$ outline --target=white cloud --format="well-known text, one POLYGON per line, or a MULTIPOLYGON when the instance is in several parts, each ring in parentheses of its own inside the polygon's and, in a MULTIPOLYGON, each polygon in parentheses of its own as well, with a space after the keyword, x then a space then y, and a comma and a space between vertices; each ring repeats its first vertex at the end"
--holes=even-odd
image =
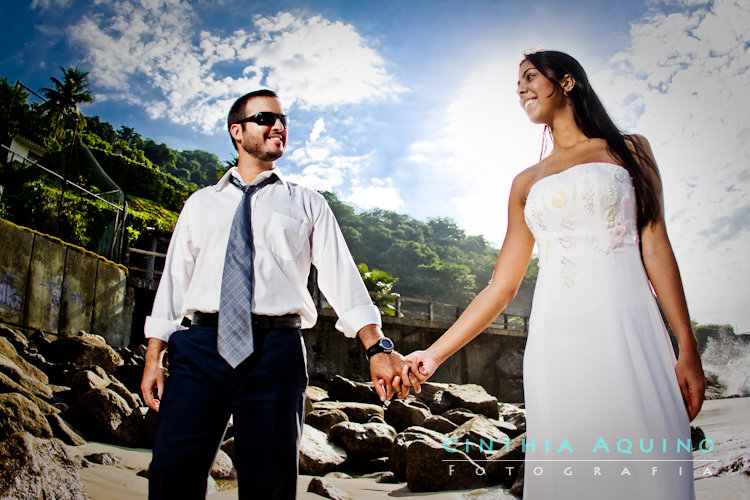
MULTIPOLYGON (((641 133, 650 140, 663 176, 668 229, 679 262, 692 317, 698 321, 732 323, 741 331, 750 331, 747 284, 750 280, 750 263, 747 258, 750 241, 750 130, 747 119, 750 114, 750 31, 750 4, 728 0, 705 2, 683 1, 654 2, 648 15, 631 23, 631 43, 600 70, 588 68, 593 85, 616 120, 625 130, 641 133)), ((404 156, 404 162, 421 173, 420 177, 433 180, 420 187, 430 193, 423 198, 452 200, 452 216, 468 233, 480 233, 500 245, 507 225, 507 198, 514 175, 537 161, 541 145, 541 129, 529 123, 513 96, 521 50, 510 49, 482 61, 469 74, 449 105, 438 112, 440 127, 421 133, 404 156)))
POLYGON ((750 314, 747 309, 750 268, 747 257, 750 240, 750 152, 747 147, 750 136, 750 99, 746 96, 750 83, 750 35, 746 29, 750 24, 750 6, 739 2, 717 0, 709 4, 702 2, 689 2, 692 8, 677 12, 663 13, 655 10, 646 18, 631 26, 631 47, 612 58, 612 68, 594 77, 595 84, 624 127, 643 134, 651 141, 663 178, 668 229, 679 261, 692 316, 700 322, 730 322, 743 331, 750 331, 750 314))
POLYGON ((68 6, 72 0, 32 0, 30 7, 31 10, 38 9, 44 11, 49 9, 53 7, 62 8, 68 6))
POLYGON ((497 245, 503 240, 507 223, 507 202, 512 180, 519 172, 537 162, 541 144, 542 128, 529 123, 519 105, 515 94, 518 64, 523 50, 510 47, 503 53, 491 55, 469 72, 460 88, 450 93, 453 98, 445 109, 436 110, 437 119, 428 119, 423 122, 440 124, 433 129, 423 130, 407 151, 404 159, 423 182, 410 188, 413 196, 427 201, 434 206, 434 200, 445 200, 451 203, 441 205, 453 209, 447 214, 470 234, 482 234, 497 245), (423 190, 421 194, 414 192, 418 189, 423 190))
POLYGON ((370 168, 374 164, 375 153, 371 152, 359 155, 347 154, 344 142, 340 141, 326 133, 326 125, 324 119, 320 118, 315 121, 312 131, 302 147, 295 148, 286 156, 286 160, 294 164, 299 173, 286 174, 289 180, 317 190, 339 192, 348 187, 351 182, 356 184, 361 172, 370 168))
POLYGON ((389 178, 383 179, 373 179, 369 179, 370 185, 365 187, 356 186, 352 189, 352 193, 346 199, 346 201, 352 203, 358 207, 366 210, 375 208, 379 208, 392 211, 397 211, 404 207, 404 203, 397 189, 393 184, 393 179, 389 178))
POLYGON ((232 101, 252 89, 268 87, 279 92, 288 107, 295 103, 304 108, 324 108, 347 104, 396 98, 405 89, 396 83, 386 70, 384 61, 350 25, 330 21, 319 16, 303 18, 284 12, 272 17, 256 16, 253 20, 255 32, 239 30, 227 36, 206 32, 194 33, 195 11, 183 0, 140 0, 124 1, 102 0, 96 13, 86 16, 68 31, 71 39, 84 49, 87 63, 93 66, 91 75, 98 87, 108 89, 116 97, 147 108, 152 117, 166 116, 176 123, 190 123, 207 133, 223 130, 222 122, 232 101), (218 64, 237 66, 235 74, 218 74, 218 64))

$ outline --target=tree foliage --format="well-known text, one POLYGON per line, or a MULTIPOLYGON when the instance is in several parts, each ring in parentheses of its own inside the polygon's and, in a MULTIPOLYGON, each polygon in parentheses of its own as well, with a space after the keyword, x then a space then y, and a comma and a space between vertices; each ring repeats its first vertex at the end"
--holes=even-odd
MULTIPOLYGON (((353 208, 340 200, 334 193, 324 192, 324 196, 335 215, 355 260, 397 278, 392 290, 406 297, 420 298, 461 305, 467 303, 488 284, 491 278, 498 252, 481 236, 469 236, 450 218, 434 218, 423 222, 406 215, 380 209, 376 209, 357 214, 353 208)), ((532 269, 536 265, 534 259, 529 267, 528 279, 534 281, 536 276, 532 269)))

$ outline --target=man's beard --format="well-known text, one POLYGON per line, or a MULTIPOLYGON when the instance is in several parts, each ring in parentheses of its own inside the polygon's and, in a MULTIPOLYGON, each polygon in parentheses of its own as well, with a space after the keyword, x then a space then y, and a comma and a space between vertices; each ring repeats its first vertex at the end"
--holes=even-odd
POLYGON ((252 156, 262 161, 272 162, 280 158, 283 154, 283 149, 280 151, 270 151, 265 148, 265 137, 263 143, 258 143, 254 141, 251 143, 242 143, 241 145, 242 149, 252 156))

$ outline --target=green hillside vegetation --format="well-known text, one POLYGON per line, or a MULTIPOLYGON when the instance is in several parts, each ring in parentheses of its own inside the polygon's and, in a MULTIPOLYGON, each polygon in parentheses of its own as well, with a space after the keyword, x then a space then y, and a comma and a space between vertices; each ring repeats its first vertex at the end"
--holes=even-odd
MULTIPOLYGON (((0 77, 0 140, 7 146, 13 136, 20 135, 44 147, 47 151, 38 163, 62 174, 95 193, 103 193, 102 180, 81 157, 82 148, 70 148, 75 140, 86 146, 108 177, 124 191, 128 205, 126 224, 126 244, 131 245, 146 228, 171 232, 186 196, 203 186, 213 184, 232 162, 222 163, 214 154, 199 150, 178 151, 143 136, 125 124, 117 128, 95 116, 84 116, 78 111, 77 102, 89 102, 87 74, 75 68, 62 69, 63 80, 52 79, 56 88, 44 90, 47 103, 36 102, 23 88, 16 89, 5 77, 0 77)), ((336 215, 346 240, 369 289, 379 296, 377 300, 384 309, 392 308, 395 295, 462 305, 467 303, 490 281, 497 252, 483 237, 466 235, 451 218, 436 218, 423 222, 406 215, 379 209, 359 213, 332 193, 324 192, 325 197, 336 215)), ((102 253, 102 234, 113 231, 112 210, 106 203, 67 189, 61 202, 61 182, 38 168, 17 162, 7 163, 3 154, 0 200, 0 217, 51 234, 88 249, 102 253)), ((529 267, 528 280, 536 279, 536 263, 529 267)))

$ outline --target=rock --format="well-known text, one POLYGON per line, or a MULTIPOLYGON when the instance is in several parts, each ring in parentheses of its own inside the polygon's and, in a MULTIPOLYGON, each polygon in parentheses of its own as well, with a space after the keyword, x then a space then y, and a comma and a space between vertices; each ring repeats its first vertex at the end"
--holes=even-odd
POLYGON ((55 362, 71 361, 79 369, 84 369, 89 367, 100 366, 108 374, 114 374, 117 368, 123 364, 123 359, 114 349, 96 338, 89 336, 80 336, 76 337, 63 337, 53 342, 46 347, 42 351, 48 361, 55 362))
POLYGON ((700 427, 694 426, 690 426, 691 435, 692 451, 698 450, 702 442, 706 439, 705 432, 700 427))
POLYGON ((434 415, 427 418, 420 426, 445 434, 451 432, 459 426, 446 418, 442 416, 438 415, 434 415))
POLYGON ((106 373, 100 368, 101 373, 97 373, 92 369, 87 369, 78 371, 71 375, 69 379, 70 391, 71 398, 77 398, 93 389, 102 389, 106 387, 110 384, 110 380, 106 373))
POLYGON ((400 482, 392 471, 383 471, 385 472, 376 473, 374 477, 375 477, 376 483, 391 484, 395 484, 400 482))
POLYGON ((384 456, 357 463, 352 464, 355 471, 359 474, 375 473, 388 471, 390 468, 388 457, 384 456))
POLYGON ((442 415, 449 410, 461 408, 471 413, 484 415, 490 418, 498 419, 497 399, 486 392, 482 386, 474 384, 451 384, 426 382, 421 385, 422 391, 417 396, 419 400, 428 406, 433 415, 442 415))
POLYGON ((515 425, 519 429, 525 431, 526 413, 525 409, 509 403, 498 403, 499 416, 499 420, 515 425))
POLYGON ((27 338, 23 334, 18 331, 10 329, 4 325, 0 325, 0 337, 7 339, 13 346, 16 352, 23 352, 27 350, 29 345, 27 338))
POLYGON ((346 414, 343 410, 335 409, 321 409, 319 410, 315 410, 309 413, 305 418, 305 423, 323 432, 327 433, 332 426, 340 422, 349 420, 346 414))
POLYGON ((46 415, 47 421, 52 431, 54 437, 62 441, 68 445, 77 446, 87 443, 81 436, 68 426, 68 425, 60 416, 55 414, 56 415, 46 415))
POLYGON ((303 419, 305 419, 314 409, 312 401, 307 398, 305 398, 304 402, 304 406, 303 419))
POLYGON ((523 442, 526 437, 525 433, 513 439, 508 445, 502 445, 497 452, 490 456, 485 465, 488 479, 494 484, 513 485, 516 479, 524 462, 525 454, 523 448, 523 442))
POLYGON ((372 382, 366 383, 358 382, 347 379, 338 375, 334 375, 329 384, 328 390, 328 394, 331 399, 340 401, 366 403, 377 405, 381 404, 380 398, 374 388, 372 382))
POLYGON ((311 480, 308 486, 307 492, 313 493, 322 497, 334 500, 352 500, 352 497, 345 492, 324 479, 315 477, 311 480))
POLYGON ((349 459, 354 462, 361 462, 371 459, 388 455, 396 434, 395 430, 387 424, 373 423, 359 423, 346 421, 336 424, 330 430, 328 435, 331 441, 343 447, 349 459))
POLYGON ((313 385, 306 386, 306 396, 310 401, 314 403, 329 399, 328 392, 321 388, 313 385))
POLYGON ((222 442, 220 449, 226 453, 234 463, 235 457, 235 451, 234 436, 222 442))
POLYGON ((484 473, 484 469, 461 451, 448 451, 440 444, 433 441, 420 440, 410 444, 407 449, 407 458, 406 479, 408 488, 413 492, 421 492, 480 488, 489 486, 489 481, 484 473))
MULTIPOLYGON (((51 391, 43 386, 49 383, 49 379, 45 373, 19 355, 15 348, 6 338, 0 337, 0 359, 5 360, 0 367, 0 371, 6 373, 12 378, 17 381, 12 374, 5 371, 3 365, 10 363, 18 370, 36 383, 35 386, 39 388, 39 395, 46 397, 51 397, 51 391)), ((34 389, 29 388, 34 392, 34 389)))
POLYGON ((497 450, 501 447, 506 446, 510 441, 509 436, 503 432, 499 430, 493 421, 482 415, 478 415, 460 426, 448 435, 456 444, 469 441, 479 445, 481 450, 492 452, 497 450))
POLYGON ((132 349, 133 355, 142 358, 140 359, 145 359, 145 357, 147 350, 147 346, 144 344, 138 344, 132 349))
POLYGON ((330 441, 325 433, 309 425, 304 425, 300 447, 299 463, 302 473, 314 475, 322 475, 334 469, 343 463, 347 457, 347 453, 340 447, 334 444, 330 441))
POLYGON ((470 420, 476 416, 476 414, 472 413, 465 409, 461 408, 457 408, 445 412, 442 416, 458 426, 459 426, 470 420))
POLYGON ((132 393, 127 387, 114 377, 111 377, 111 383, 106 387, 122 397, 128 404, 132 408, 139 408, 145 406, 140 397, 137 393, 132 393))
POLYGON ((454 385, 445 391, 453 400, 452 407, 455 408, 459 407, 466 408, 470 411, 476 414, 480 414, 492 419, 498 419, 499 415, 498 404, 498 399, 490 395, 482 386, 474 384, 464 384, 462 385, 454 385))
POLYGON ((412 397, 408 397, 404 400, 393 400, 387 407, 384 413, 385 422, 395 428, 397 432, 403 431, 405 429, 412 426, 420 426, 427 418, 431 416, 430 411, 422 407, 409 403, 416 400, 412 397))
POLYGON ((11 393, 17 393, 22 395, 28 399, 34 402, 43 414, 47 415, 59 413, 59 410, 45 401, 36 396, 14 381, 4 373, 0 372, 0 394, 11 393))
POLYGON ((414 432, 407 430, 398 434, 394 440, 389 453, 389 467, 399 481, 406 481, 407 455, 407 450, 411 443, 418 441, 430 441, 438 443, 444 442, 448 438, 444 436, 436 438, 426 433, 418 432, 414 432))
POLYGON ((379 415, 372 415, 367 421, 367 423, 377 423, 386 424, 385 418, 379 415))
POLYGON ((714 372, 706 371, 705 374, 707 384, 706 395, 706 399, 720 399, 726 397, 727 387, 719 381, 718 375, 714 372))
POLYGON ((28 398, 18 393, 9 393, 5 394, 0 394, 0 439, 4 439, 12 434, 20 432, 26 432, 34 436, 42 438, 51 438, 53 435, 52 431, 46 418, 35 403, 28 398))
POLYGON ((0 354, 0 372, 22 387, 28 392, 36 396, 49 399, 53 395, 51 390, 46 384, 30 376, 18 366, 15 362, 4 355, 0 354))
POLYGON ((211 495, 212 495, 219 492, 219 487, 214 478, 209 475, 207 479, 206 496, 211 495))
POLYGON ((143 418, 139 409, 132 409, 124 399, 108 388, 91 390, 73 402, 67 412, 63 416, 79 429, 87 439, 132 447, 140 447, 143 443, 143 418))
POLYGON ((102 465, 116 465, 120 463, 122 459, 118 456, 110 453, 102 452, 104 453, 94 453, 83 457, 90 462, 102 465))
POLYGON ((232 460, 227 453, 226 453, 220 449, 217 452, 211 469, 210 476, 215 479, 219 479, 232 480, 237 478, 237 473, 232 460))
POLYGON ((26 432, 14 434, 0 444, 0 499, 29 499, 44 498, 60 500, 87 500, 89 497, 79 476, 74 462, 68 454, 64 444, 56 439, 48 440, 36 438, 26 432))
POLYGON ((338 471, 334 472, 330 472, 323 477, 327 478, 348 479, 352 479, 352 476, 346 473, 338 471))
POLYGON ((344 402, 324 401, 313 404, 315 410, 330 409, 338 409, 343 411, 347 416, 350 421, 362 423, 367 422, 374 414, 384 418, 384 410, 380 405, 352 402, 344 402))
POLYGON ((114 375, 129 391, 136 394, 140 394, 140 385, 143 374, 143 364, 137 365, 129 364, 124 364, 118 367, 114 375))
POLYGON ((526 431, 524 429, 520 429, 515 425, 511 423, 500 420, 491 420, 494 426, 495 426, 502 432, 512 439, 526 431))
POLYGON ((516 479, 509 491, 513 495, 520 498, 523 494, 524 484, 524 475, 525 463, 522 463, 516 477, 516 479))

